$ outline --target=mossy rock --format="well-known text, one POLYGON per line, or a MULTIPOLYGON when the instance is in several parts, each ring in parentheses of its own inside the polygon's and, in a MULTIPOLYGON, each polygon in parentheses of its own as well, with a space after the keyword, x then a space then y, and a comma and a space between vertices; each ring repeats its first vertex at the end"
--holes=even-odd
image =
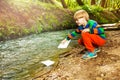
POLYGON ((112 23, 118 22, 119 20, 119 19, 116 15, 115 16, 113 12, 107 11, 106 10, 104 11, 93 13, 89 13, 90 17, 90 19, 96 20, 99 24, 112 23))
POLYGON ((113 23, 119 21, 118 17, 113 14, 115 13, 108 11, 102 11, 104 12, 100 13, 102 17, 103 17, 109 21, 107 22, 113 23))

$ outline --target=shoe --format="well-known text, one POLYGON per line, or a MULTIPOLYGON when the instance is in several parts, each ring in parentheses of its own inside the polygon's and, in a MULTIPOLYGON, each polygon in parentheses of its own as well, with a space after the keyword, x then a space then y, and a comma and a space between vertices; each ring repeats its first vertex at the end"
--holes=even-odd
POLYGON ((82 59, 88 59, 97 57, 96 51, 92 52, 87 51, 82 57, 82 59))
POLYGON ((96 53, 97 52, 100 52, 101 51, 100 48, 95 48, 96 53))
POLYGON ((81 51, 80 50, 80 54, 85 54, 87 50, 86 48, 81 51))

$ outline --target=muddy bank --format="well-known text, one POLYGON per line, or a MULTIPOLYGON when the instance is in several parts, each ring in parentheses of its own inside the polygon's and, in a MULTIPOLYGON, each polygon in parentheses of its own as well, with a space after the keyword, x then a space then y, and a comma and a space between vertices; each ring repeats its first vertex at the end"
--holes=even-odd
POLYGON ((98 53, 98 57, 93 59, 87 60, 82 60, 81 57, 84 54, 80 54, 80 51, 84 48, 81 46, 73 45, 73 49, 70 49, 72 50, 68 52, 63 54, 64 55, 60 55, 60 59, 57 65, 52 69, 45 74, 41 76, 41 74, 36 74, 35 78, 36 76, 37 78, 33 80, 119 80, 120 78, 120 46, 120 31, 108 31, 106 32, 107 36, 107 43, 102 47, 101 48, 101 52, 98 53), (68 55, 66 57, 66 54, 70 54, 68 55))

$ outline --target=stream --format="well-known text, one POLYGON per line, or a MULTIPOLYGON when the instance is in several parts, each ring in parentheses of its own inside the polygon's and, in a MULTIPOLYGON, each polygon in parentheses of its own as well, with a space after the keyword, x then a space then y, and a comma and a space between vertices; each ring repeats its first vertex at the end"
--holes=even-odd
POLYGON ((71 30, 64 30, 62 31, 46 32, 38 34, 34 34, 29 36, 24 37, 12 40, 9 40, 4 42, 0 42, 0 75, 0 80, 32 80, 32 78, 36 75, 34 74, 40 73, 44 68, 44 70, 48 68, 40 62, 49 59, 54 61, 57 62, 58 55, 63 53, 71 49, 71 48, 70 44, 69 47, 65 49, 58 49, 57 47, 61 41, 62 40, 64 39, 69 32, 71 32, 71 30))

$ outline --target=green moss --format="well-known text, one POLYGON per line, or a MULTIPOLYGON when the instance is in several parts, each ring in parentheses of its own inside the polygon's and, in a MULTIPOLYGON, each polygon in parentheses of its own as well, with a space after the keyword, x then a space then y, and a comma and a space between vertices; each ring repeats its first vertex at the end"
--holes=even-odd
POLYGON ((107 19, 109 23, 114 23, 119 21, 119 17, 118 19, 112 12, 108 11, 102 11, 104 12, 100 13, 102 17, 103 16, 106 20, 107 19), (106 14, 106 15, 105 16, 105 14, 106 14))
POLYGON ((3 35, 1 31, 0 33, 0 37, 4 36, 3 35))
POLYGON ((49 14, 47 14, 45 20, 46 21, 47 19, 47 23, 49 26, 50 27, 46 26, 51 29, 55 27, 54 24, 58 24, 59 23, 55 15, 51 13, 49 14))
POLYGON ((40 24, 38 27, 38 32, 39 34, 42 30, 42 28, 40 24))
POLYGON ((97 19, 98 23, 108 23, 109 21, 102 16, 101 15, 100 13, 96 13, 95 15, 96 17, 96 21, 97 19))

